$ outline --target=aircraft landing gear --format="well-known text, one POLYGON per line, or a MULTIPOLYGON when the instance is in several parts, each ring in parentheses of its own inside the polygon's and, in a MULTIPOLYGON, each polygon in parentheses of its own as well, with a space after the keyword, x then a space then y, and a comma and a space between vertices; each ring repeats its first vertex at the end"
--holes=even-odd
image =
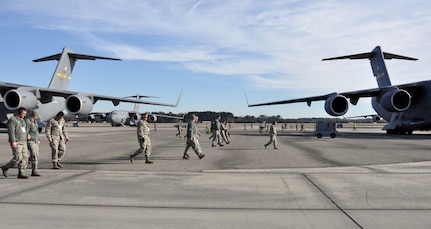
POLYGON ((399 135, 412 135, 413 131, 411 130, 405 130, 405 129, 401 127, 398 127, 392 130, 387 130, 387 134, 396 135, 394 134, 399 135))

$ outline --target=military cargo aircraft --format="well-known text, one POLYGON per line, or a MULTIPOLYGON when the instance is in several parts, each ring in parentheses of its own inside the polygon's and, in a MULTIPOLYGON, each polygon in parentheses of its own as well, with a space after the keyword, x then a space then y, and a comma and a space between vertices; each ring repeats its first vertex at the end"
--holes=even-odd
POLYGON ((255 104, 248 104, 249 107, 306 102, 309 107, 312 101, 316 101, 325 100, 325 111, 332 116, 343 116, 348 110, 348 98, 351 104, 356 105, 360 97, 371 97, 372 106, 379 116, 389 123, 382 128, 389 134, 411 134, 416 130, 431 130, 431 80, 410 83, 399 85, 392 85, 385 64, 384 59, 416 60, 418 59, 384 52, 377 45, 371 52, 323 59, 323 61, 329 60, 348 59, 369 59, 373 73, 377 81, 378 88, 367 89, 356 91, 340 93, 332 93, 324 95, 302 98, 255 104))
POLYGON ((64 48, 61 53, 33 60, 33 62, 39 62, 44 61, 57 60, 58 62, 48 87, 46 88, 15 84, 4 82, 0 82, 0 123, 4 127, 7 121, 19 107, 23 107, 27 109, 38 109, 40 122, 46 121, 55 116, 60 111, 66 110, 70 115, 86 115, 90 113, 93 107, 93 104, 100 100, 111 101, 115 107, 121 102, 146 104, 163 106, 176 107, 179 103, 171 104, 159 103, 141 100, 137 101, 132 99, 85 93, 79 92, 67 91, 73 69, 77 60, 94 60, 98 59, 111 60, 120 60, 120 59, 74 53, 70 48, 64 48))
MULTIPOLYGON (((134 109, 133 111, 119 110, 114 110, 108 113, 106 120, 114 127, 117 126, 125 126, 123 125, 135 126, 141 117, 143 113, 139 113, 139 103, 135 103, 134 109)), ((162 117, 182 120, 185 117, 172 116, 159 114, 149 113, 149 121, 153 122, 157 122, 157 117, 162 117)), ((130 96, 136 98, 136 101, 138 101, 143 97, 149 97, 147 96, 143 96, 138 94, 135 96, 130 96)), ((177 105, 181 97, 182 91, 177 101, 177 105)))

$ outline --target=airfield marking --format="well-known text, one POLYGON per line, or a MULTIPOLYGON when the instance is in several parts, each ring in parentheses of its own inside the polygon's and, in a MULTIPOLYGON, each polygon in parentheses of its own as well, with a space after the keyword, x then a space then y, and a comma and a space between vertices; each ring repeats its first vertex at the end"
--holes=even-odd
POLYGON ((70 176, 63 179, 53 181, 46 183, 41 184, 37 186, 22 190, 21 191, 12 193, 4 196, 0 196, 0 203, 11 203, 9 202, 5 202, 1 200, 17 195, 25 193, 29 191, 32 191, 44 188, 47 186, 59 183, 67 182, 67 181, 92 173, 97 171, 94 170, 92 171, 88 171, 70 176))
POLYGON ((351 216, 342 208, 326 193, 314 182, 305 174, 303 173, 301 174, 315 187, 328 199, 344 214, 356 224, 359 228, 363 229, 363 227, 351 216))

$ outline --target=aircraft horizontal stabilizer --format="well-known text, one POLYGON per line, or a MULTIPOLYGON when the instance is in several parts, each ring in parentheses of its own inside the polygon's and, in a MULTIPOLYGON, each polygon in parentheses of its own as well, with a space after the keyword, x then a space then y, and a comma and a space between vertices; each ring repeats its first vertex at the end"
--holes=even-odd
POLYGON ((127 96, 123 98, 134 98, 138 99, 143 98, 159 98, 161 97, 151 96, 141 95, 137 94, 139 95, 127 96))
MULTIPOLYGON (((366 53, 356 54, 343 56, 328 58, 322 59, 322 61, 332 60, 347 59, 352 59, 350 60, 357 59, 371 59, 375 54, 376 56, 376 52, 370 52, 366 53)), ((384 59, 395 59, 410 60, 414 60, 414 61, 418 60, 418 59, 410 57, 393 54, 385 52, 383 52, 384 59)))
MULTIPOLYGON (((70 58, 86 60, 94 60, 98 59, 111 60, 120 60, 122 59, 106 57, 90 55, 81 54, 73 53, 68 53, 68 54, 70 58)), ((37 59, 33 60, 33 62, 38 62, 54 60, 60 60, 62 53, 58 53, 53 55, 37 59)))
POLYGON ((415 61, 419 59, 416 58, 408 57, 395 54, 387 53, 388 52, 383 52, 384 58, 387 59, 396 59, 411 60, 415 61))
POLYGON ((368 59, 372 57, 373 53, 371 52, 367 53, 365 53, 350 55, 335 57, 322 59, 322 61, 332 60, 347 59, 368 59))

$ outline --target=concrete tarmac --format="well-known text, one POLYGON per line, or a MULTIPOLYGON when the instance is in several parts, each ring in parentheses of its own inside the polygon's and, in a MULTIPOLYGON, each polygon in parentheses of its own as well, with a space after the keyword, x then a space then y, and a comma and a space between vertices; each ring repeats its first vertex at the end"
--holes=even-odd
MULTIPOLYGON (((431 136, 427 132, 409 136, 388 136, 376 126, 359 127, 354 133, 350 127, 341 129, 337 137, 333 139, 326 137, 319 139, 314 136, 311 127, 304 132, 298 132, 290 127, 283 132, 279 125, 278 150, 263 146, 269 139, 267 133, 259 133, 257 128, 244 130, 242 126, 234 126, 231 132, 231 143, 222 147, 212 147, 206 133, 199 139, 206 157, 201 160, 191 151, 192 158, 188 160, 181 159, 186 144, 184 139, 175 137, 176 131, 171 125, 159 125, 156 132, 151 133, 153 164, 145 164, 144 156, 138 156, 132 165, 128 158, 138 147, 135 127, 68 127, 71 140, 67 145, 68 149, 63 161, 64 168, 60 170, 51 169, 49 146, 42 132, 40 172, 42 176, 23 180, 17 179, 17 168, 9 169, 9 179, 0 175, 0 226, 7 228, 264 228, 431 228, 431 136)), ((7 142, 7 134, 3 131, 0 135, 0 161, 2 165, 11 159, 11 150, 7 142)), ((200 130, 204 133, 203 123, 200 130)))

